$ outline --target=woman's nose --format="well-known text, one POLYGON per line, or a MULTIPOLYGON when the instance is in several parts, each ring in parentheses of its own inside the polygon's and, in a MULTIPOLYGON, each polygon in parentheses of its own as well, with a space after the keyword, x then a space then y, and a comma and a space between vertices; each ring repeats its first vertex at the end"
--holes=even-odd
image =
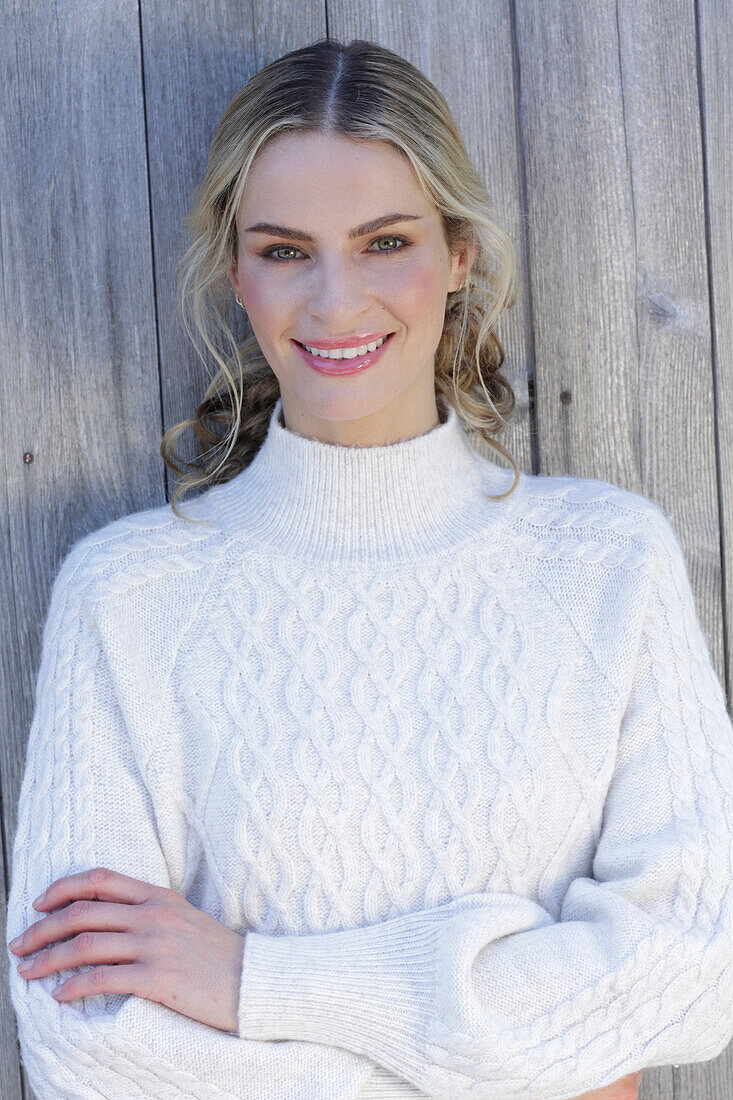
POLYGON ((321 316, 331 314, 338 316, 355 312, 369 302, 370 292, 363 274, 352 265, 342 263, 322 266, 320 271, 314 277, 314 282, 308 299, 312 312, 321 316))

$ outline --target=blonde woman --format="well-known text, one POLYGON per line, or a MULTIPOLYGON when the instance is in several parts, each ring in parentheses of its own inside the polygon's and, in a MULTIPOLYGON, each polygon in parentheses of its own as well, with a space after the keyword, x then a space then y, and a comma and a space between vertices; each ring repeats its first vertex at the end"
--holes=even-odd
POLYGON ((725 699, 701 631, 681 547, 668 517, 648 498, 595 479, 522 474, 495 436, 514 408, 496 325, 516 295, 514 254, 440 92, 406 60, 371 42, 322 40, 270 63, 233 98, 219 124, 188 224, 193 239, 179 270, 183 314, 203 361, 217 369, 197 414, 164 435, 162 457, 183 478, 172 504, 129 515, 81 538, 66 555, 53 585, 18 813, 9 908, 10 981, 25 1066, 39 1100, 62 1097, 359 1100, 428 1097, 462 1100, 630 1100, 645 1067, 715 1058, 732 1038, 733 744, 725 699), (173 443, 191 425, 200 439, 200 458, 185 475, 173 443), (226 320, 236 299, 253 331, 240 348, 226 320), (512 471, 470 446, 470 428, 510 462, 512 471))

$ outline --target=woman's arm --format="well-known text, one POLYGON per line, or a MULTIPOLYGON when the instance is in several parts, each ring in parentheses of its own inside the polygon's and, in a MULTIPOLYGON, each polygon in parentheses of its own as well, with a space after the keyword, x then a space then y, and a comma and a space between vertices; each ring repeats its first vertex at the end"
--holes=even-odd
MULTIPOLYGON (((51 882, 76 872, 103 865, 158 887, 172 888, 168 858, 185 865, 186 830, 173 819, 178 812, 174 799, 160 799, 167 820, 156 814, 118 703, 115 685, 96 631, 92 593, 94 574, 101 568, 104 545, 85 549, 86 539, 68 555, 54 585, 44 635, 36 691, 36 705, 28 742, 13 845, 6 939, 11 940, 40 917, 31 903, 51 882), (169 840, 180 831, 180 851, 169 840), (161 827, 170 842, 161 846, 161 827)), ((18 958, 8 950, 10 994, 16 1015, 23 1064, 37 1100, 134 1100, 235 1100, 272 1100, 274 1081, 281 1096, 309 1095, 327 1097, 355 1096, 374 1070, 373 1062, 344 1050, 306 1042, 278 1043, 251 1041, 204 1024, 155 1001, 132 995, 105 993, 58 1003, 51 993, 64 980, 87 971, 77 966, 30 981, 17 974, 18 958)))
POLYGON ((725 701, 700 628, 680 546, 666 520, 650 518, 653 557, 643 624, 629 669, 628 698, 620 726, 615 767, 606 798, 602 831, 593 860, 593 877, 576 878, 567 889, 558 920, 529 898, 508 893, 476 893, 433 909, 406 914, 371 926, 303 937, 249 933, 245 944, 240 1009, 240 1035, 263 1039, 302 1037, 363 1053, 435 1097, 449 1096, 458 1100, 565 1100, 616 1081, 643 1067, 708 1060, 720 1054, 733 1036, 733 736, 725 701))

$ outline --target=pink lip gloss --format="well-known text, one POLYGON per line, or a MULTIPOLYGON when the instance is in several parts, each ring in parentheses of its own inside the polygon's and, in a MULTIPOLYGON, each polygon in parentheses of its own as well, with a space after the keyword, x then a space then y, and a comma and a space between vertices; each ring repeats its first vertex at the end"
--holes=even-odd
POLYGON ((392 332, 374 352, 368 352, 363 355, 347 359, 334 360, 315 356, 308 352, 301 344, 294 340, 292 341, 307 364, 319 373, 331 375, 348 375, 361 372, 377 362, 387 347, 394 333, 392 332))

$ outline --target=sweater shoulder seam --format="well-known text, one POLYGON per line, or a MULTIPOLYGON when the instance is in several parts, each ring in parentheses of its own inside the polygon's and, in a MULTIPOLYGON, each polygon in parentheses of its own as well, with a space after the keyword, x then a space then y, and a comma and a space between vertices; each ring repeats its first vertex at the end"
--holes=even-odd
MULTIPOLYGON (((595 478, 539 476, 526 495, 527 509, 514 515, 515 524, 528 530, 545 530, 549 537, 575 541, 579 551, 584 546, 600 547, 602 530, 616 530, 633 544, 617 554, 593 556, 592 561, 610 571, 623 566, 640 566, 644 572, 654 571, 660 545, 666 541, 672 520, 657 503, 640 493, 595 478), (546 480, 558 486, 557 492, 545 491, 537 484, 546 480)), ((535 550, 532 539, 517 549, 532 554, 535 550)), ((562 556, 576 556, 568 552, 562 556)))

